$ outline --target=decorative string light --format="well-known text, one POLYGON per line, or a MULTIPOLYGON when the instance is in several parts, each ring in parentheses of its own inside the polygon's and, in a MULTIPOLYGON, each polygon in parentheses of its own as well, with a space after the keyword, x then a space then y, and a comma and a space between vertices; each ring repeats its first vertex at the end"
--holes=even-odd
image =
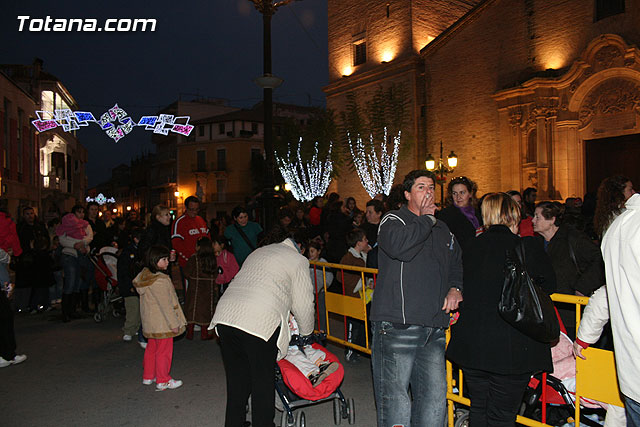
POLYGON ((389 195, 392 187, 397 165, 401 136, 400 130, 393 140, 393 149, 391 154, 388 153, 387 146, 387 129, 385 126, 384 131, 384 139, 381 143, 381 153, 379 159, 376 151, 376 147, 372 133, 369 138, 370 152, 368 150, 359 134, 354 145, 349 134, 347 135, 350 149, 356 171, 363 186, 371 198, 382 193, 389 195))
POLYGON ((175 116, 167 114, 161 114, 157 116, 143 116, 136 124, 121 107, 116 104, 110 109, 104 113, 97 120, 91 112, 73 111, 66 109, 52 111, 36 111, 38 119, 32 121, 33 126, 40 132, 42 132, 60 127, 66 132, 74 131, 93 123, 97 123, 104 132, 116 142, 132 131, 135 126, 144 126, 144 130, 151 131, 156 134, 168 135, 169 132, 189 136, 195 126, 189 124, 190 116, 175 116))
POLYGON ((85 200, 88 202, 92 202, 94 201, 100 205, 103 205, 107 203, 115 203, 116 201, 114 197, 110 197, 108 198, 101 193, 100 193, 94 198, 89 197, 91 196, 87 196, 85 200))
POLYGON ((315 152, 310 162, 303 162, 301 155, 301 148, 302 138, 300 138, 298 143, 297 154, 297 159, 292 159, 291 148, 289 145, 286 158, 280 158, 276 152, 275 157, 278 167, 285 182, 291 184, 291 192, 294 198, 300 201, 310 201, 317 196, 323 196, 326 192, 331 180, 331 175, 333 168, 331 157, 332 144, 329 145, 329 149, 326 160, 322 161, 318 159, 319 155, 318 141, 315 142, 315 152))

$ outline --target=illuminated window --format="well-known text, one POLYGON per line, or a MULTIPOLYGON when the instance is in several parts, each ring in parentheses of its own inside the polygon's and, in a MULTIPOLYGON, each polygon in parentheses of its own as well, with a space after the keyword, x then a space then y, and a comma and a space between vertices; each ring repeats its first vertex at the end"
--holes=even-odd
POLYGON ((366 55, 366 41, 363 39, 354 43, 354 66, 360 65, 366 63, 367 58, 366 55))
POLYGON ((44 111, 53 112, 54 108, 54 95, 52 91, 42 91, 41 108, 44 111))
POLYGON ((620 14, 625 12, 625 0, 595 0, 595 7, 594 22, 595 22, 613 15, 620 14))

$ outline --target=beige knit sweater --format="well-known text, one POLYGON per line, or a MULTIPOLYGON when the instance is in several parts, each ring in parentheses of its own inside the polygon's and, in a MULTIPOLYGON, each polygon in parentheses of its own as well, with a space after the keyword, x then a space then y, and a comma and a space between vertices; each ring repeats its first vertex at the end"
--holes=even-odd
POLYGON ((267 341, 279 325, 280 329, 277 344, 279 350, 278 359, 283 358, 287 353, 290 337, 288 326, 289 312, 293 313, 298 323, 301 335, 313 333, 314 319, 314 293, 309 274, 309 264, 307 259, 299 253, 293 241, 287 239, 283 242, 262 247, 251 253, 219 301, 209 329, 213 329, 218 324, 231 326, 267 341))

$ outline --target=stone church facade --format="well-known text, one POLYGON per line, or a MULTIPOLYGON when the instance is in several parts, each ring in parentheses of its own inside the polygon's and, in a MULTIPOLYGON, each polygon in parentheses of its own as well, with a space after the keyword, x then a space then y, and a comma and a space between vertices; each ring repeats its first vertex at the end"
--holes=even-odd
MULTIPOLYGON (((636 166, 640 157, 640 52, 636 47, 640 41, 640 1, 575 0, 560 2, 537 0, 486 0, 474 5, 469 2, 441 2, 461 6, 456 14, 428 7, 433 3, 407 2, 410 33, 401 35, 410 40, 398 45, 415 47, 416 43, 427 42, 420 50, 418 59, 408 47, 404 56, 373 64, 344 78, 330 71, 330 84, 325 88, 328 107, 340 111, 344 104, 344 93, 351 91, 364 94, 372 88, 393 81, 406 81, 412 89, 411 154, 401 159, 396 176, 397 183, 410 168, 423 167, 426 153, 437 155, 441 140, 447 153, 453 149, 460 159, 455 174, 468 176, 478 183, 480 193, 537 187, 540 198, 561 199, 594 191, 602 177, 623 172, 640 183, 640 172, 636 166), (416 25, 420 13, 435 22, 445 22, 455 16, 455 21, 440 29, 424 26, 416 25), (413 65, 400 72, 400 63, 413 65)), ((360 13, 333 15, 337 2, 329 1, 329 69, 338 68, 337 46, 346 44, 349 21, 367 33, 367 48, 378 40, 368 36, 369 28, 380 29, 361 4, 360 13)), ((355 194, 356 175, 345 174, 335 185, 337 191, 346 196, 355 194)), ((385 14, 377 19, 385 21, 385 14)))

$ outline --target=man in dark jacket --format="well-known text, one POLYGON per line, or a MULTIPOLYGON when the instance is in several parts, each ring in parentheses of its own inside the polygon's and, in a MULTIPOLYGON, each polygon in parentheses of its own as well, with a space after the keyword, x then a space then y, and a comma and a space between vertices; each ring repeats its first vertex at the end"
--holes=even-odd
POLYGON ((455 238, 444 223, 436 220, 434 196, 435 176, 426 170, 414 170, 405 177, 403 184, 406 201, 404 206, 385 215, 380 224, 378 235, 379 255, 379 274, 371 308, 372 334, 372 359, 373 379, 379 426, 406 425, 422 426, 427 425, 439 426, 444 425, 446 415, 445 342, 445 329, 449 324, 449 312, 456 309, 462 300, 462 274, 461 251, 455 238), (408 387, 411 386, 413 399, 409 396, 408 387))

